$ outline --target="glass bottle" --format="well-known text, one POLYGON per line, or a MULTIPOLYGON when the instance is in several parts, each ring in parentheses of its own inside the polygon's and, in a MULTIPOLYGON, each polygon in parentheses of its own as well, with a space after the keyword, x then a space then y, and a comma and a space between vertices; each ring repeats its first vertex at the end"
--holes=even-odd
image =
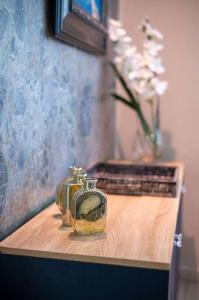
POLYGON ((83 182, 83 187, 76 192, 72 201, 71 213, 73 230, 80 235, 90 235, 103 232, 105 230, 106 224, 107 200, 106 195, 100 190, 96 188, 97 179, 93 178, 86 178, 83 182))
POLYGON ((73 198, 74 194, 81 188, 83 184, 83 180, 86 178, 87 174, 83 172, 75 174, 72 180, 66 183, 64 183, 65 196, 64 197, 63 206, 62 217, 63 225, 71 226, 71 210, 73 198))
POLYGON ((71 166, 73 167, 69 167, 69 176, 65 178, 64 179, 58 186, 56 192, 56 203, 58 206, 61 213, 63 213, 63 209, 65 194, 66 194, 65 187, 66 184, 73 181, 76 177, 76 175, 82 172, 82 168, 81 167, 71 166))

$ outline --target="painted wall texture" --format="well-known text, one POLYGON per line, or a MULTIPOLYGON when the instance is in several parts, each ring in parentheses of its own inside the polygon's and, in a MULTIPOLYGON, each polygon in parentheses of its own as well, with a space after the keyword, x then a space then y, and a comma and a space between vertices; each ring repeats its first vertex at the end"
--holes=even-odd
POLYGON ((113 156, 114 140, 114 105, 107 97, 108 82, 107 77, 107 68, 102 58, 94 56, 60 42, 49 35, 47 27, 47 1, 39 0, 6 0, 0 2, 0 238, 4 237, 32 216, 43 207, 52 201, 57 183, 65 176, 67 167, 73 164, 86 165, 96 160, 103 160, 113 156))
MULTIPOLYGON (((170 0, 166 1, 152 0, 120 0, 120 6, 121 20, 128 33, 132 38, 135 44, 141 46, 142 37, 142 33, 138 30, 138 26, 143 18, 148 16, 154 26, 162 32, 164 36, 163 42, 165 47, 161 53, 166 70, 164 77, 169 83, 168 91, 162 96, 161 107, 161 124, 165 149, 163 157, 164 160, 180 160, 184 161, 186 167, 185 178, 185 183, 187 191, 184 196, 183 209, 183 233, 184 239, 181 251, 181 273, 189 279, 199 278, 199 236, 198 232, 199 224, 198 218, 199 206, 198 180, 199 178, 199 136, 198 132, 199 116, 198 84, 199 64, 198 54, 199 50, 199 0, 170 0)), ((133 112, 123 105, 119 103, 117 106, 117 132, 120 143, 120 155, 126 158, 130 158, 132 154, 132 144, 134 135, 135 121, 135 117, 133 112)))

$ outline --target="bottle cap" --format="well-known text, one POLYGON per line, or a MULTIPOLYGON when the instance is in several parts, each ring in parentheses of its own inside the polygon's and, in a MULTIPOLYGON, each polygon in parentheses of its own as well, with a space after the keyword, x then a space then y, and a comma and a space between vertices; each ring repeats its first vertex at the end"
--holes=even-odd
POLYGON ((86 177, 85 179, 84 177, 83 184, 84 188, 91 189, 96 188, 96 184, 98 180, 96 178, 92 177, 86 177))

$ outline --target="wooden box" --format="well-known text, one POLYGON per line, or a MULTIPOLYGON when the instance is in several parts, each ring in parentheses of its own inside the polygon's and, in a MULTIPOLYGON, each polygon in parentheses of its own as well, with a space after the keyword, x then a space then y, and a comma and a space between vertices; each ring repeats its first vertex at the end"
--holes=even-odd
POLYGON ((113 194, 140 195, 145 195, 165 197, 175 197, 177 191, 178 175, 178 170, 177 166, 155 165, 141 165, 129 163, 128 164, 107 162, 99 162, 87 169, 87 173, 92 176, 98 179, 97 187, 108 193, 113 194))

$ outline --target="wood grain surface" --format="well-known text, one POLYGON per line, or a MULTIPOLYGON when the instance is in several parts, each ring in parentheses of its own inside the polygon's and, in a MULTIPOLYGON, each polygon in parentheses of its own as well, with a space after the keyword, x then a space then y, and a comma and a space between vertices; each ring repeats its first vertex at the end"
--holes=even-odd
POLYGON ((174 236, 180 199, 181 187, 183 178, 184 168, 182 163, 174 163, 166 165, 177 165, 179 168, 179 179, 178 192, 176 198, 166 198, 142 196, 108 195, 107 229, 104 234, 88 237, 81 237, 74 234, 71 229, 61 225, 61 216, 55 203, 51 205, 21 227, 0 243, 0 250, 2 253, 9 254, 30 256, 99 263, 148 268, 170 270, 174 236))

